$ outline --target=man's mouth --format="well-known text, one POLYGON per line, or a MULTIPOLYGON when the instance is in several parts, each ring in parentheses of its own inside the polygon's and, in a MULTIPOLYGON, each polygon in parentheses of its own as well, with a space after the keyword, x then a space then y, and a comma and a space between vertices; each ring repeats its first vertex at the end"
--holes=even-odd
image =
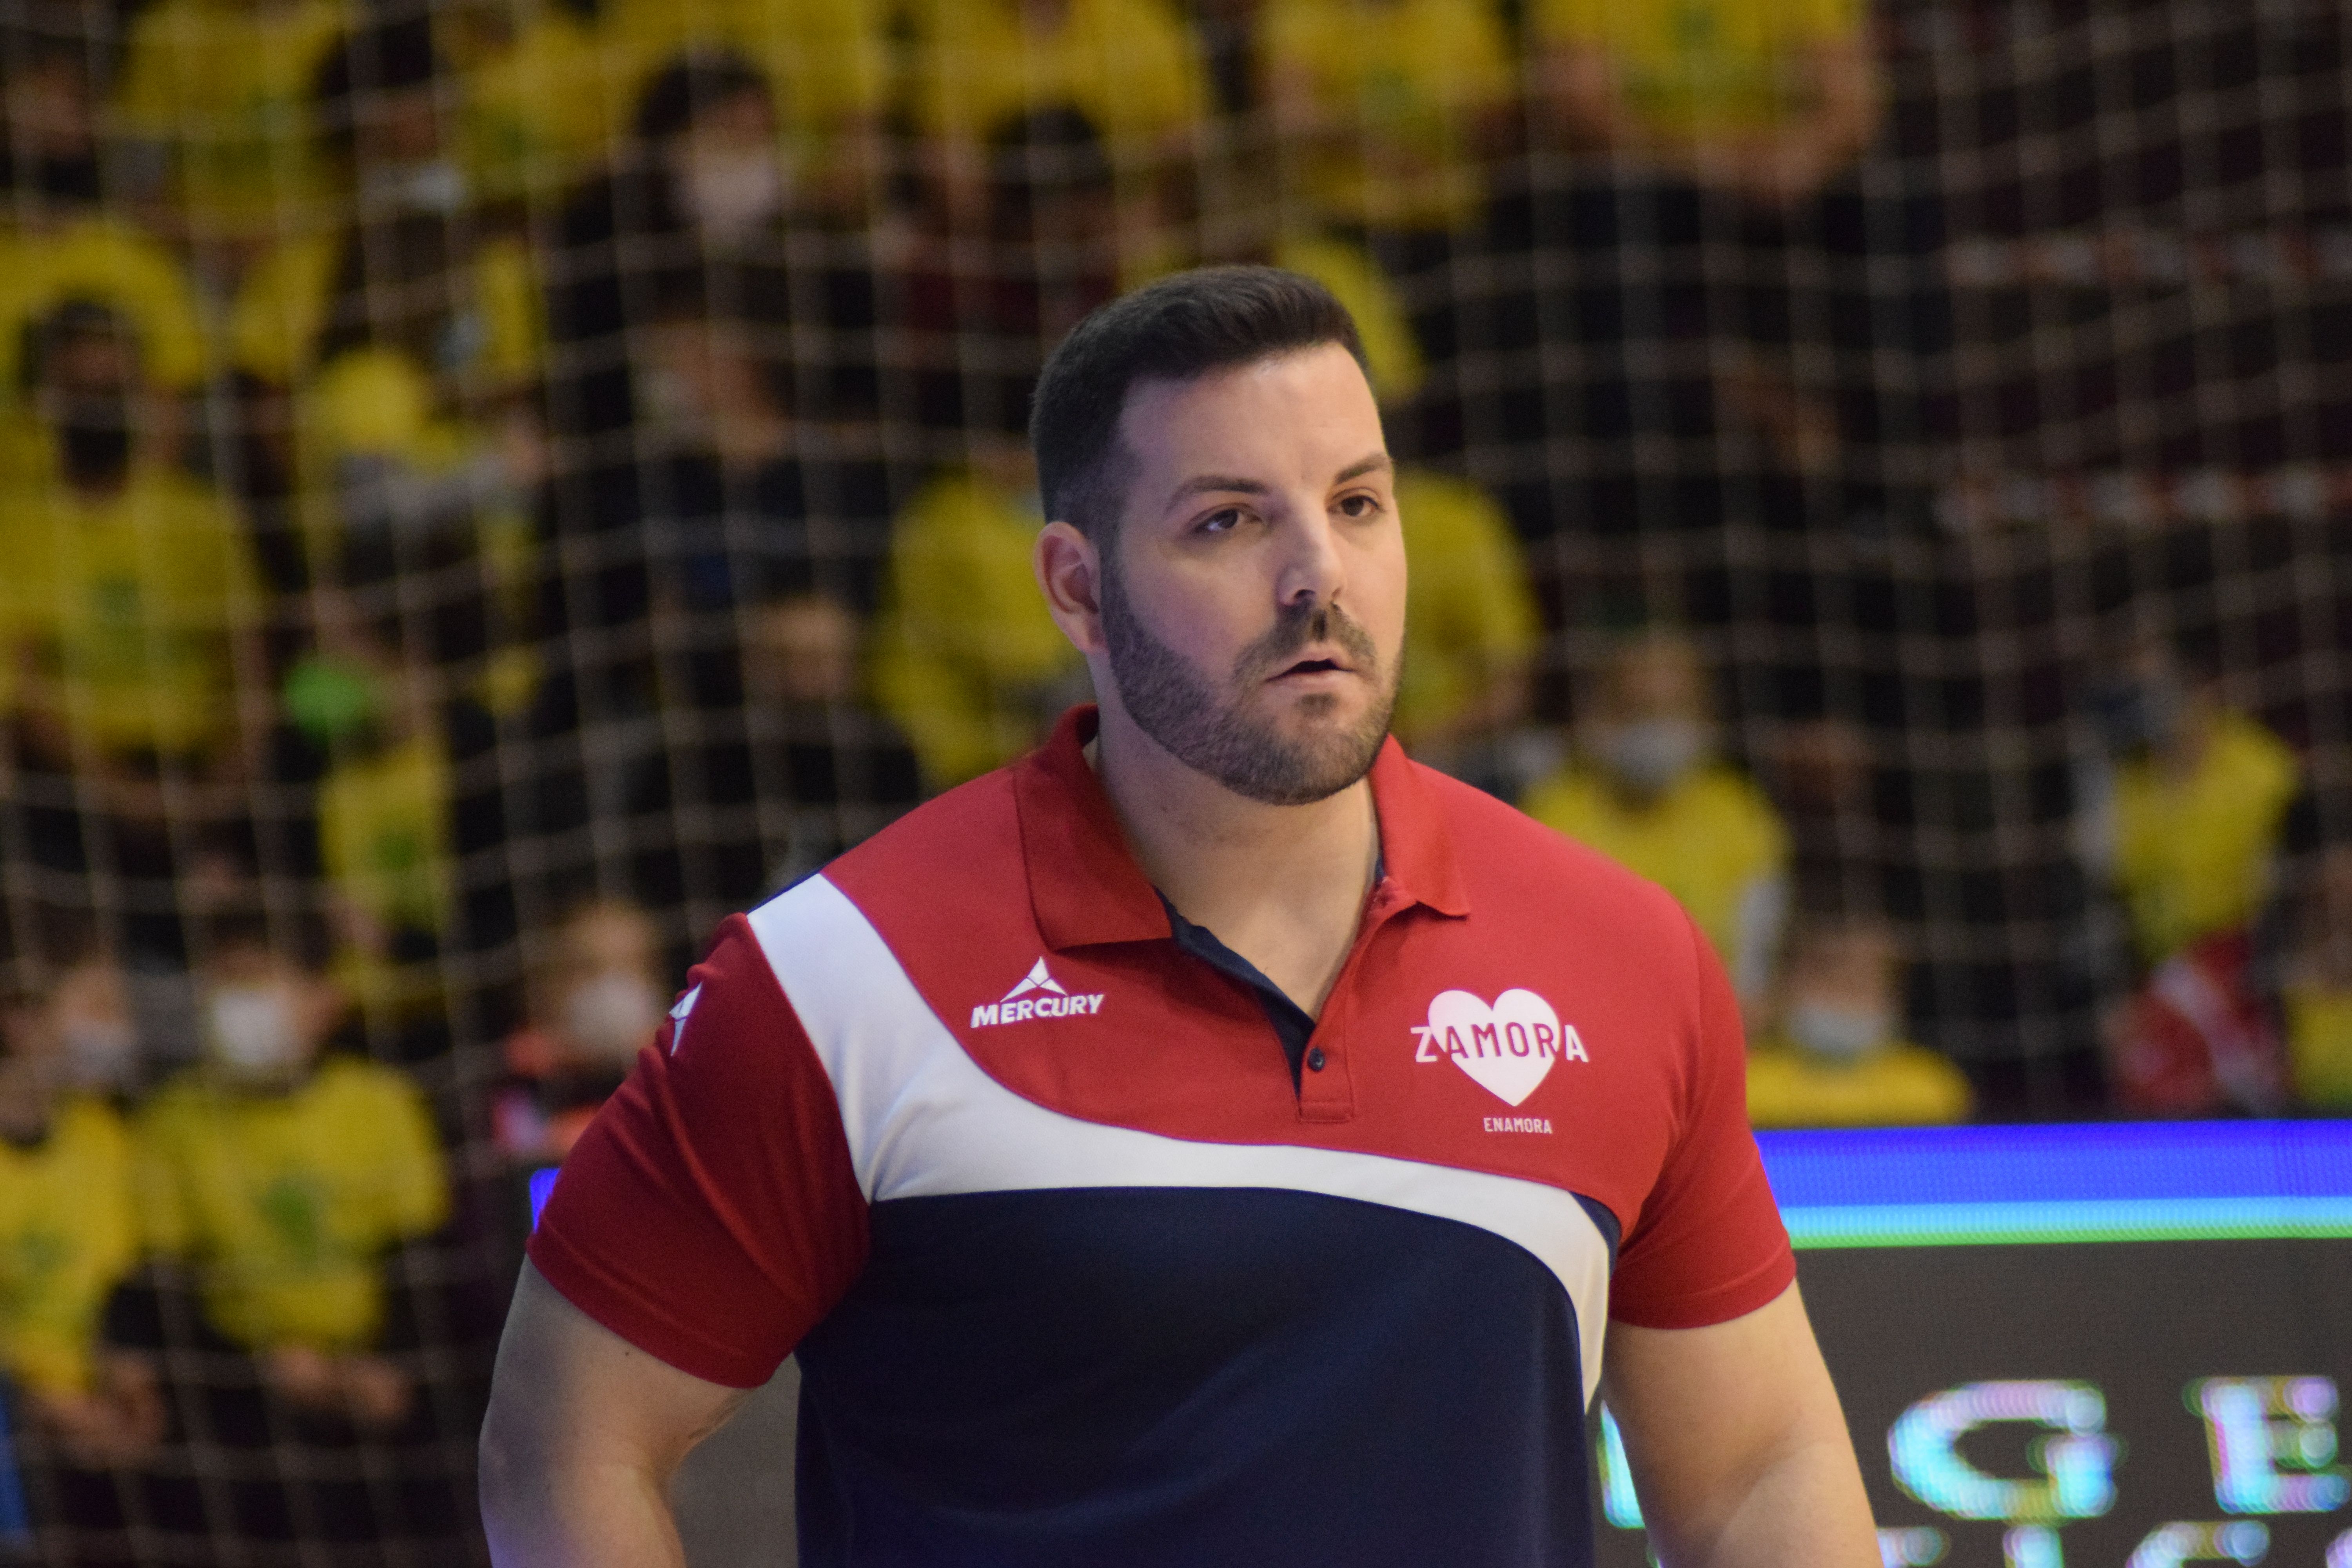
POLYGON ((1275 679, 1279 679, 1291 677, 1329 673, 1350 673, 1351 667, 1339 658, 1328 657, 1316 657, 1297 660, 1278 671, 1275 679))

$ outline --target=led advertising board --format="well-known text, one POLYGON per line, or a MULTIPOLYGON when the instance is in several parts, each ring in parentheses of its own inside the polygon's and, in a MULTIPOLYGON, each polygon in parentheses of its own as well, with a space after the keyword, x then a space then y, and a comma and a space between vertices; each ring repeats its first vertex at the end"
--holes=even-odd
MULTIPOLYGON (((1800 1254, 1800 1279, 1859 1447, 1888 1563, 1976 1568, 2163 1568, 2201 1563, 2352 1568, 2352 1468, 2340 1450, 2352 1378, 2352 1123, 2311 1121, 2000 1128, 1764 1135, 1767 1163, 1800 1254)), ((1603 1428, 1600 1468, 1601 1563, 1633 1568, 1647 1556, 1615 1432, 1603 1428)))

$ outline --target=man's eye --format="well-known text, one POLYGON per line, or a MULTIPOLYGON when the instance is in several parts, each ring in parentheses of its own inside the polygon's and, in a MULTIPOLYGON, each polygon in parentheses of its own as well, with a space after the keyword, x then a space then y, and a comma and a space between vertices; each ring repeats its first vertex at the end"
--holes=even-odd
POLYGON ((1239 508, 1227 508, 1210 514, 1202 520, 1198 527, 1199 531, 1215 533, 1229 531, 1239 526, 1243 520, 1243 513, 1239 508))
POLYGON ((1367 518, 1377 514, 1381 507, 1377 498, 1368 494, 1359 493, 1341 498, 1337 506, 1343 515, 1352 519, 1367 518))

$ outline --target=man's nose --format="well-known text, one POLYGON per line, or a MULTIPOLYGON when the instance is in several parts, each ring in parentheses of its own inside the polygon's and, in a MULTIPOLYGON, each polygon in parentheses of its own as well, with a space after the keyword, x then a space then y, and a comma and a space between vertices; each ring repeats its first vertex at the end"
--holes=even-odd
POLYGON ((1277 605, 1285 609, 1335 602, 1344 587, 1344 570, 1333 528, 1318 498, 1313 506, 1294 510, 1291 521, 1282 530, 1283 555, 1276 583, 1277 605))

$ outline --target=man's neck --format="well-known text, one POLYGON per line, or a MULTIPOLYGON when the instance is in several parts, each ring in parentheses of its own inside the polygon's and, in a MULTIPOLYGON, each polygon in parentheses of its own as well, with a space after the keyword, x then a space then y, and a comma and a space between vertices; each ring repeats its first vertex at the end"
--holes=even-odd
POLYGON ((1247 799, 1178 761, 1106 703, 1100 732, 1087 752, 1139 862, 1156 887, 1183 915, 1249 961, 1310 1014, 1318 1012, 1351 948, 1380 854, 1379 826, 1369 778, 1321 801, 1301 805, 1273 805, 1247 799))

